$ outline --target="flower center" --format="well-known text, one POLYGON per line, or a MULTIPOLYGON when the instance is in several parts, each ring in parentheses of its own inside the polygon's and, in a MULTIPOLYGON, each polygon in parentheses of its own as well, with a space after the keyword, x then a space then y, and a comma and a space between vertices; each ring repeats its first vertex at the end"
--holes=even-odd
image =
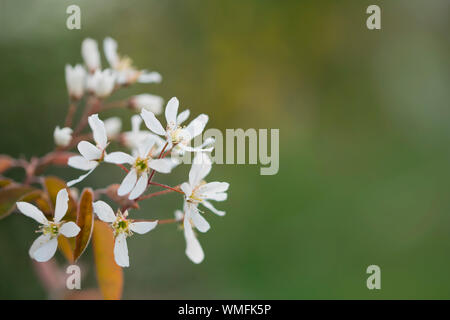
POLYGON ((139 174, 141 174, 144 172, 148 171, 149 167, 148 166, 148 158, 143 158, 139 157, 135 160, 134 167, 139 174))
POLYGON ((183 140, 184 140, 185 136, 185 130, 180 126, 178 126, 172 129, 171 130, 170 125, 168 130, 169 132, 169 138, 171 139, 172 143, 178 143, 183 140))
POLYGON ((199 185, 194 188, 191 195, 190 196, 187 200, 188 202, 193 203, 199 203, 203 201, 203 195, 199 193, 199 188, 206 183, 205 181, 201 181, 199 185))
POLYGON ((130 223, 133 221, 126 219, 126 214, 122 214, 119 210, 116 220, 112 223, 113 232, 115 237, 123 233, 127 236, 131 236, 132 234, 131 230, 130 229, 130 223))
POLYGON ((47 225, 42 225, 40 228, 37 232, 42 232, 44 236, 45 235, 50 235, 52 239, 53 238, 57 237, 59 235, 59 231, 61 223, 53 222, 49 222, 49 224, 47 225))

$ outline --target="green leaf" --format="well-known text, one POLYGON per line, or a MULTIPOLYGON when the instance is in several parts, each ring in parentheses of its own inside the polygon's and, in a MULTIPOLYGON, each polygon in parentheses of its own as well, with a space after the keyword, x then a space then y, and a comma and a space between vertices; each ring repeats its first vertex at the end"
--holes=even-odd
POLYGON ((75 261, 79 258, 86 248, 88 244, 91 237, 94 225, 94 221, 93 208, 92 204, 94 196, 92 189, 88 188, 84 189, 81 195, 78 207, 77 218, 76 223, 81 229, 79 233, 76 238, 76 243, 74 253, 74 259, 75 261))
POLYGON ((21 201, 25 196, 34 190, 34 188, 29 186, 25 186, 12 184, 6 187, 0 189, 0 219, 3 219, 11 213, 15 207, 17 201, 21 201))
POLYGON ((114 236, 111 227, 106 223, 95 219, 93 235, 93 249, 96 266, 98 284, 101 292, 102 292, 104 299, 111 300, 118 300, 121 298, 123 286, 123 274, 122 269, 115 263, 113 250, 114 246, 114 236))

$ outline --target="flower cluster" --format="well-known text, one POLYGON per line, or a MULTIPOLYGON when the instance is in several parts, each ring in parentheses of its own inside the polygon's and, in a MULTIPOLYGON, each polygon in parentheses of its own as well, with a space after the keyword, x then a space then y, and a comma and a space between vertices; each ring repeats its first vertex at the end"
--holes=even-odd
MULTIPOLYGON (((180 103, 176 97, 170 98, 164 110, 162 97, 146 93, 134 96, 123 101, 108 102, 107 98, 120 88, 137 83, 159 83, 163 79, 158 72, 151 72, 134 67, 129 57, 119 55, 117 42, 110 37, 103 40, 103 51, 110 68, 102 69, 102 58, 96 41, 92 39, 84 39, 81 50, 84 63, 73 66, 67 65, 65 69, 65 78, 70 101, 65 127, 57 126, 54 132, 55 152, 67 152, 75 147, 80 154, 71 154, 66 165, 85 172, 78 177, 68 182, 66 187, 72 187, 82 181, 98 167, 104 164, 113 165, 125 172, 119 186, 115 190, 114 205, 99 199, 106 188, 94 191, 95 196, 91 202, 96 218, 110 225, 115 240, 114 249, 115 262, 122 267, 129 267, 127 240, 133 233, 146 234, 159 224, 172 222, 179 224, 183 230, 186 243, 186 255, 195 263, 200 263, 204 258, 204 253, 194 230, 204 233, 209 230, 210 226, 199 207, 200 205, 221 217, 226 213, 215 208, 210 201, 226 201, 229 184, 225 182, 205 182, 204 180, 211 170, 212 164, 209 154, 213 149, 214 140, 209 138, 196 147, 191 145, 194 138, 201 135, 209 119, 207 115, 201 114, 189 121, 190 110, 179 111, 180 103), (138 202, 169 192, 179 193, 184 200, 180 210, 175 211, 175 218, 163 220, 132 219, 129 217, 138 206, 138 202), (193 153, 193 162, 186 182, 173 187, 152 181, 159 174, 168 175, 181 163, 176 156, 187 153, 193 153), (122 124, 119 118, 101 119, 99 115, 104 110, 121 107, 129 109, 136 114, 131 116, 131 131, 121 132, 122 124), (77 110, 82 101, 86 103, 77 126, 71 126, 77 110), (163 187, 164 191, 145 194, 151 186, 163 187), (156 117, 164 112, 164 126, 156 117), (112 143, 114 147, 122 147, 123 151, 110 150, 112 143), (90 131, 83 133, 85 126, 90 126, 90 131), (141 129, 142 121, 146 128, 141 129)), ((49 221, 39 208, 27 202, 17 202, 17 207, 20 212, 43 225, 39 230, 42 234, 33 244, 29 253, 32 258, 40 262, 49 260, 57 250, 59 236, 74 237, 80 233, 80 227, 73 221, 66 222, 62 220, 67 210, 70 190, 63 188, 58 193, 55 206, 53 221, 49 221)))

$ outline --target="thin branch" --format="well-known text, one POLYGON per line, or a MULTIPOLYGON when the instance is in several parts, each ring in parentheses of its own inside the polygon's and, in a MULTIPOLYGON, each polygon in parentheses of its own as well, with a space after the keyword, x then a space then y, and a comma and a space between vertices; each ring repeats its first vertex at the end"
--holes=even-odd
POLYGON ((142 196, 136 199, 135 201, 139 201, 147 199, 158 196, 166 194, 173 192, 175 191, 171 189, 175 189, 179 187, 180 186, 175 186, 175 187, 168 189, 157 192, 152 193, 145 195, 142 196))
POLYGON ((73 118, 76 110, 77 109, 77 105, 75 101, 71 101, 69 107, 68 112, 66 116, 65 123, 65 127, 69 127, 69 129, 72 125, 73 118))

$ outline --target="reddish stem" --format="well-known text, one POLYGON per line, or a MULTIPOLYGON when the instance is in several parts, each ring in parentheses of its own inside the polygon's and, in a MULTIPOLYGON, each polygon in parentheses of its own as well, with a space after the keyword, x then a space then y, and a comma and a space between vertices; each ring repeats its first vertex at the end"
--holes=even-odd
POLYGON ((121 164, 115 164, 127 173, 130 171, 121 164))

